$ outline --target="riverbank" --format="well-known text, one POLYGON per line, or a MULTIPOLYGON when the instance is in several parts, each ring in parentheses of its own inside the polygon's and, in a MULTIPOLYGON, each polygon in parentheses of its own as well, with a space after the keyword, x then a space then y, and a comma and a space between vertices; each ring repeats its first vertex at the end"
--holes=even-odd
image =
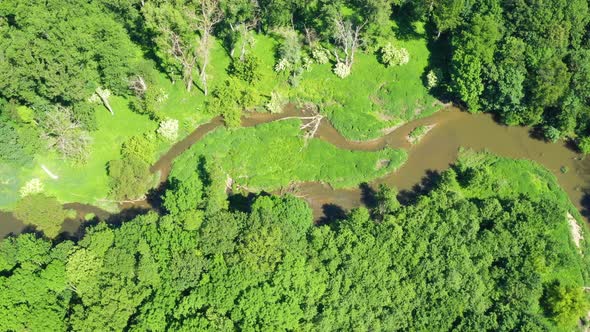
MULTIPOLYGON (((530 128, 524 127, 510 127, 498 124, 489 114, 472 114, 460 111, 454 108, 448 108, 430 117, 407 123, 385 137, 367 142, 352 142, 347 140, 326 121, 322 122, 317 132, 318 138, 342 149, 372 151, 380 150, 387 146, 408 150, 408 161, 394 172, 369 184, 371 185, 345 189, 335 189, 326 184, 315 182, 299 183, 296 188, 299 196, 303 197, 311 205, 316 219, 324 218, 338 211, 344 211, 366 204, 371 192, 370 188, 382 183, 395 186, 400 190, 400 199, 409 199, 417 193, 427 190, 430 182, 436 178, 440 172, 456 161, 460 146, 478 151, 487 150, 497 155, 512 158, 534 160, 553 173, 575 207, 585 216, 588 208, 586 192, 590 186, 590 159, 585 159, 562 143, 548 143, 531 137, 530 128), (421 140, 420 144, 411 145, 406 139, 411 130, 418 126, 425 125, 438 124, 421 140), (566 174, 561 171, 562 167, 569 169, 566 174)), ((173 147, 152 167, 152 172, 160 171, 165 179, 170 170, 171 161, 222 123, 218 118, 211 122, 200 126, 184 140, 173 147)), ((292 107, 281 114, 255 113, 248 117, 243 118, 243 125, 247 127, 289 116, 297 116, 301 111, 292 107)), ((144 208, 146 202, 141 202, 144 208)))

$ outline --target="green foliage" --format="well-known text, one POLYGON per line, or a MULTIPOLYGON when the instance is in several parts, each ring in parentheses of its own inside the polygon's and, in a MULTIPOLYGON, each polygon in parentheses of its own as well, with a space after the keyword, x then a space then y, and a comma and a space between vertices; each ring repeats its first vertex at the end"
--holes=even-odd
POLYGON ((259 80, 261 76, 259 66, 260 68, 260 62, 256 56, 250 55, 246 55, 243 60, 238 59, 234 59, 230 65, 228 69, 229 74, 234 76, 250 84, 251 84, 259 80))
POLYGON ((237 128, 241 126, 241 118, 242 110, 250 108, 260 104, 262 99, 258 92, 254 88, 235 78, 232 78, 227 80, 213 91, 212 96, 213 98, 209 100, 207 107, 210 113, 215 114, 221 114, 227 127, 230 128, 237 128))
POLYGON ((27 148, 27 140, 31 141, 36 139, 35 132, 19 132, 18 128, 10 121, 4 117, 0 117, 0 160, 5 163, 13 164, 18 166, 27 164, 33 160, 32 150, 27 148), (26 134, 33 134, 32 138, 26 134))
POLYGON ((546 139, 554 143, 558 141, 561 137, 562 135, 560 131, 556 128, 552 126, 546 126, 544 127, 543 128, 543 133, 546 139))
POLYGON ((136 199, 144 196, 144 195, 151 186, 152 175, 149 170, 149 165, 142 159, 136 155, 132 154, 126 157, 125 160, 113 160, 108 163, 108 173, 110 178, 111 194, 114 198, 122 200, 125 199, 136 199))
MULTIPOLYGON (((402 207, 395 199, 395 189, 380 187, 376 221, 365 207, 353 211, 333 225, 313 226, 311 211, 305 202, 292 196, 255 196, 248 212, 232 212, 221 210, 208 214, 200 213, 187 183, 179 183, 165 195, 185 210, 179 214, 158 215, 154 213, 138 217, 117 227, 103 223, 88 228, 77 244, 67 241, 57 244, 25 234, 0 241, 0 292, 1 330, 44 329, 60 331, 108 329, 115 330, 404 330, 570 330, 589 307, 582 288, 590 273, 587 261, 589 246, 583 241, 582 256, 571 243, 565 213, 571 206, 562 190, 553 187, 556 180, 530 162, 518 161, 520 173, 507 173, 507 166, 514 167, 514 161, 483 154, 463 153, 461 162, 453 169, 443 172, 441 183, 413 204, 402 207), (523 179, 509 191, 494 191, 494 184, 504 178, 508 181, 523 179), (473 174, 487 174, 492 181, 474 180, 473 174), (185 223, 187 213, 194 214, 192 222, 185 223)), ((210 185, 214 163, 201 163, 192 169, 194 186, 210 185)), ((207 188, 202 202, 206 205, 210 195, 207 188)))
POLYGON ((579 139, 578 140, 577 144, 580 151, 585 155, 590 154, 590 137, 583 137, 579 139))
MULTIPOLYGON (((587 2, 582 0, 568 1, 561 0, 538 4, 521 1, 513 2, 489 1, 484 4, 471 3, 461 0, 433 2, 432 18, 440 32, 449 31, 452 58, 451 85, 453 93, 472 111, 482 110, 500 113, 507 125, 536 124, 561 130, 563 135, 586 136, 587 121, 582 115, 589 106, 587 77, 589 72, 588 45, 581 36, 585 35, 590 16, 587 2)), ((553 140, 555 135, 548 139, 553 140)))
POLYGON ((422 126, 424 125, 416 127, 409 133, 409 137, 412 139, 416 139, 419 138, 425 134, 427 132, 428 128, 427 126, 422 126))
POLYGON ((545 306, 545 309, 558 326, 568 329, 575 327, 579 318, 585 315, 589 305, 587 300, 581 288, 563 285, 557 282, 551 284, 546 288, 543 301, 545 306))
POLYGON ((201 207, 203 195, 203 185, 198 172, 195 171, 189 175, 189 177, 181 181, 176 178, 171 178, 169 181, 169 189, 167 189, 163 199, 163 205, 170 214, 175 215, 185 211, 196 210, 201 207))
POLYGON ((121 150, 121 155, 125 158, 138 158, 142 160, 148 164, 152 164, 155 160, 155 138, 152 133, 147 134, 133 136, 126 140, 123 144, 121 150))
POLYGON ((33 1, 25 3, 11 0, 2 2, 0 9, 0 17, 6 18, 0 24, 0 30, 3 36, 0 40, 0 83, 0 95, 9 99, 15 98, 23 103, 32 104, 42 103, 45 101, 69 104, 84 100, 90 96, 98 85, 102 85, 114 91, 121 92, 126 89, 126 80, 129 67, 129 59, 133 51, 133 47, 123 27, 115 22, 96 2, 62 1, 33 1))
POLYGON ((292 181, 321 181, 328 182, 336 187, 350 187, 386 174, 399 167, 407 158, 404 150, 386 149, 376 152, 350 151, 339 149, 322 140, 312 138, 306 145, 301 137, 300 120, 284 120, 232 131, 220 128, 210 134, 193 146, 176 160, 171 175, 183 179, 192 172, 202 156, 217 159, 219 172, 223 172, 223 183, 229 176, 237 184, 252 190, 259 189, 271 190, 287 185, 292 181))
POLYGON ((64 209, 60 203, 53 197, 46 196, 43 194, 26 195, 19 201, 17 203, 14 214, 18 219, 22 220, 25 224, 34 226, 40 231, 42 231, 47 237, 52 238, 56 237, 60 232, 62 223, 68 217, 68 211, 64 209))

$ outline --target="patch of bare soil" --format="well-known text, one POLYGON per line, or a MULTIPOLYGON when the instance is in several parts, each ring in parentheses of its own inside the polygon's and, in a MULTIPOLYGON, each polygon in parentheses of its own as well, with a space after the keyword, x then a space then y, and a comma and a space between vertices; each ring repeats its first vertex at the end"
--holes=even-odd
POLYGON ((583 238, 581 231, 581 228, 574 217, 568 212, 567 215, 567 219, 569 224, 572 237, 573 240, 575 244, 578 249, 580 248, 580 243, 583 238))

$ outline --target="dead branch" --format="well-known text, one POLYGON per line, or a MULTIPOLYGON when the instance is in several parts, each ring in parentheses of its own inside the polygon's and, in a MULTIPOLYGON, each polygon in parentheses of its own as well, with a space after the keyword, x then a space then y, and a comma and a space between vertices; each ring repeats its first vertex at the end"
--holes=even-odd
POLYGON ((134 75, 136 76, 131 77, 129 81, 129 88, 134 92, 137 97, 143 97, 148 88, 148 86, 145 80, 142 76, 138 75, 134 75))
POLYGON ((97 95, 101 100, 103 104, 108 110, 113 116, 114 114, 114 112, 108 100, 108 99, 110 96, 110 91, 107 89, 102 89, 101 87, 97 87, 95 91, 95 92, 97 95))

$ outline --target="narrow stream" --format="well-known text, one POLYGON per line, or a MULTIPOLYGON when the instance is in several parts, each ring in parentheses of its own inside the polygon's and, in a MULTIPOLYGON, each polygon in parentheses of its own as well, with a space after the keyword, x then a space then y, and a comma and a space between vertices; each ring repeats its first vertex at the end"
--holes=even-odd
MULTIPOLYGON (((580 211, 585 212, 584 202, 586 190, 590 190, 590 158, 585 159, 562 143, 547 143, 531 136, 530 127, 509 127, 496 123, 490 114, 470 114, 450 107, 429 117, 411 122, 376 140, 359 142, 346 140, 325 119, 315 136, 343 149, 356 150, 378 150, 387 146, 406 149, 409 155, 407 162, 398 170, 371 183, 371 187, 384 183, 397 186, 402 195, 410 194, 420 188, 420 184, 433 175, 445 169, 456 160, 459 147, 470 148, 479 151, 486 150, 505 157, 530 159, 538 162, 555 174, 561 186, 568 194, 572 202, 580 211), (406 137, 412 129, 417 126, 437 124, 418 144, 412 146, 407 142, 406 137), (570 170, 564 174, 559 169, 564 166, 570 170)), ((315 182, 308 182, 299 184, 297 191, 312 207, 316 221, 326 216, 338 215, 349 209, 365 204, 368 189, 364 187, 334 190, 329 185, 315 182)), ((152 172, 161 172, 162 183, 167 179, 173 160, 208 133, 223 124, 220 118, 215 118, 210 122, 200 126, 184 139, 176 144, 151 167, 152 172)), ((242 119, 243 126, 253 126, 287 117, 305 115, 304 111, 297 110, 290 104, 282 114, 254 113, 242 119)), ((75 233, 85 213, 91 212, 102 218, 106 218, 109 214, 93 206, 78 204, 66 204, 66 207, 76 209, 78 213, 78 220, 66 220, 63 229, 71 234, 75 233)), ((9 213, 0 212, 0 237, 13 233, 19 233, 24 229, 24 225, 9 213)), ((124 209, 133 208, 143 209, 150 208, 146 201, 137 204, 123 206, 124 209)))

